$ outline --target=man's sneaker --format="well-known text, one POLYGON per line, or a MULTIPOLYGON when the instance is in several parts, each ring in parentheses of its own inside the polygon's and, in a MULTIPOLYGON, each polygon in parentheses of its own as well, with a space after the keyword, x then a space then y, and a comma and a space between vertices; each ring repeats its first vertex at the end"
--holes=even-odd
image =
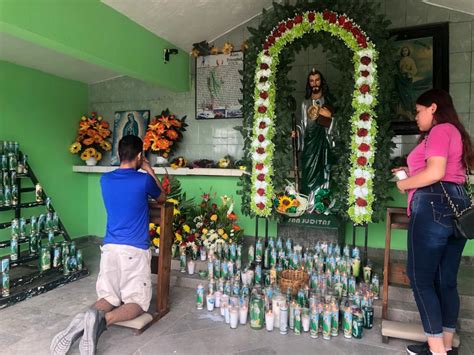
POLYGON ((84 330, 84 321, 85 313, 80 313, 75 316, 67 327, 62 331, 57 334, 53 339, 50 346, 50 355, 62 355, 66 354, 69 350, 72 344, 83 334, 84 330))
POLYGON ((406 349, 407 353, 411 355, 424 354, 427 350, 429 353, 429 347, 428 342, 424 342, 426 343, 413 345, 408 345, 406 349))
POLYGON ((99 328, 101 317, 98 310, 91 307, 86 313, 84 319, 84 333, 79 345, 80 355, 95 355, 96 350, 96 346, 98 338, 97 336, 99 328))

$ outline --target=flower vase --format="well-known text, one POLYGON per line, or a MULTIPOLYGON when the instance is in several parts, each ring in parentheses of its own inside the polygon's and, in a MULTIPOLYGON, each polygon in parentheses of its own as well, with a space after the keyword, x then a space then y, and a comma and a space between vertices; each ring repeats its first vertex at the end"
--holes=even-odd
POLYGON ((95 157, 91 157, 89 158, 85 161, 87 166, 93 166, 97 165, 97 161, 98 162, 96 158, 95 157))

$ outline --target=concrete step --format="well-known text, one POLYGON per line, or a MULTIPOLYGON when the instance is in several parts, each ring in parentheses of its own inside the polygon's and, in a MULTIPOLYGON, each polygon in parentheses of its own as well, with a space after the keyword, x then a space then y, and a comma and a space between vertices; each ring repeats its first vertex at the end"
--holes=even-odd
MULTIPOLYGON (((389 320, 400 322, 420 324, 421 322, 420 316, 416 304, 411 302, 408 302, 389 300, 388 317, 389 320)), ((463 331, 468 332, 474 332, 474 311, 461 308, 458 321, 458 328, 463 331)), ((374 317, 381 317, 382 308, 382 304, 381 300, 374 302, 374 317)))

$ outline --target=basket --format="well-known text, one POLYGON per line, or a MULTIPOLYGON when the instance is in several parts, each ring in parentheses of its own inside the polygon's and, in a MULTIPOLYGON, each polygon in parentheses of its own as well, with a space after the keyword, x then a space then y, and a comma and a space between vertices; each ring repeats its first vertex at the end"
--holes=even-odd
POLYGON ((280 288, 282 293, 286 293, 290 286, 292 295, 295 296, 300 288, 307 284, 309 280, 309 276, 306 272, 299 270, 285 270, 281 272, 280 283, 280 288))

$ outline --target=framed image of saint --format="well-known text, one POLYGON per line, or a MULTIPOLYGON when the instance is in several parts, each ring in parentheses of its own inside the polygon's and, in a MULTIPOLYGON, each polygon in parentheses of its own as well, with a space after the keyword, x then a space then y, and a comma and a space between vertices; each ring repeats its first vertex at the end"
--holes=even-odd
POLYGON ((449 91, 449 28, 448 23, 440 23, 392 30, 391 35, 395 38, 396 56, 396 73, 394 80, 397 95, 394 110, 396 115, 392 120, 392 124, 395 134, 401 135, 418 134, 418 129, 415 119, 416 113, 415 102, 419 95, 432 88, 437 88, 449 91))
POLYGON ((119 165, 120 161, 118 153, 118 144, 122 137, 128 135, 135 135, 143 139, 149 123, 150 117, 150 110, 138 110, 134 111, 116 111, 114 115, 114 120, 113 137, 111 159, 111 165, 119 165))
POLYGON ((243 52, 236 51, 229 54, 220 54, 196 57, 195 62, 195 99, 196 119, 210 119, 239 118, 243 118, 242 105, 241 103, 243 98, 242 88, 241 73, 243 69, 243 52))

